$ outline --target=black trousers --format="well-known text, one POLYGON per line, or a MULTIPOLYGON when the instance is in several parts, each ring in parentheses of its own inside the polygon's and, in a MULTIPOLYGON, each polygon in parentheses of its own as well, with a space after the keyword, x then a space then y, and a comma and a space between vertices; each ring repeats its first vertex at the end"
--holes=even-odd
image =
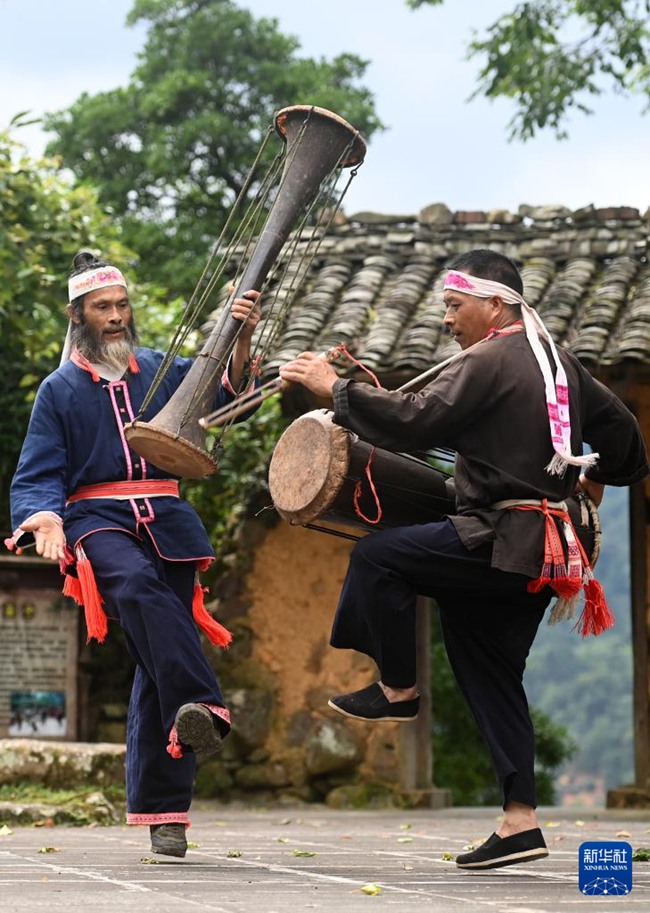
POLYGON ((489 750, 502 791, 504 804, 511 799, 535 807, 534 733, 523 683, 526 659, 552 593, 549 589, 535 595, 527 592, 528 577, 490 568, 491 543, 470 551, 462 545, 450 520, 384 530, 366 536, 355 545, 340 597, 330 641, 333 647, 353 649, 373 657, 385 685, 397 688, 411 687, 416 681, 416 599, 418 595, 433 597, 439 605, 444 641, 452 670, 489 750))

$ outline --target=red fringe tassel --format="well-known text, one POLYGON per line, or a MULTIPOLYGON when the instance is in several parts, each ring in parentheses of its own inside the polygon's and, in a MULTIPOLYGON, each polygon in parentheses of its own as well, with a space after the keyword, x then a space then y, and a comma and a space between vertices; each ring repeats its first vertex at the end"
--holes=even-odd
POLYGON ((613 626, 616 621, 606 601, 603 589, 600 583, 592 578, 584 586, 585 602, 582 612, 573 630, 578 630, 583 637, 590 635, 599 635, 613 626))
MULTIPOLYGON (((63 595, 71 597, 84 611, 87 630, 87 643, 94 638, 101 644, 105 641, 108 631, 108 621, 104 611, 101 596, 98 590, 95 577, 90 562, 82 551, 77 557, 76 566, 77 578, 69 573, 65 573, 63 588, 63 595)), ((71 563, 72 559, 67 565, 62 565, 62 570, 71 563)))
POLYGON ((223 626, 207 611, 204 601, 204 593, 209 591, 197 582, 194 587, 194 591, 192 607, 193 617, 197 625, 206 635, 212 644, 221 647, 228 647, 232 640, 232 634, 223 626))
POLYGON ((535 593, 540 591, 548 584, 560 598, 571 599, 584 589, 585 602, 580 616, 573 630, 580 632, 583 637, 590 635, 599 635, 614 625, 615 619, 608 605, 601 585, 594 579, 589 560, 574 531, 575 544, 580 556, 580 577, 571 575, 565 559, 563 546, 554 517, 572 526, 568 512, 548 508, 545 499, 540 507, 528 505, 517 506, 517 509, 537 510, 545 515, 545 546, 544 565, 540 577, 529 582, 527 586, 528 592, 535 593))

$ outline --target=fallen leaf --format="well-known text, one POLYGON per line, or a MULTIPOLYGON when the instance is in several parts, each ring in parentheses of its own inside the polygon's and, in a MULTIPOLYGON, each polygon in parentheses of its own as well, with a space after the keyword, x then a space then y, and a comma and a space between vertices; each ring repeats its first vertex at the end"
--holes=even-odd
POLYGON ((474 840, 463 846, 463 851, 472 851, 485 842, 485 838, 479 838, 474 840))
POLYGON ((289 838, 284 837, 275 838, 277 839, 277 842, 283 843, 287 843, 289 842, 289 838))
POLYGON ((367 895, 377 895, 382 893, 382 888, 375 883, 368 883, 370 884, 363 885, 360 889, 360 891, 367 895))
POLYGON ((397 839, 398 844, 399 843, 409 843, 413 842, 413 838, 411 837, 401 837, 397 839))
POLYGON ((585 824, 586 823, 582 820, 577 820, 574 822, 576 826, 581 827, 583 827, 585 824))
POLYGON ((242 856, 243 855, 242 851, 238 850, 229 850, 227 853, 227 858, 238 858, 242 856))
POLYGON ((630 832, 629 832, 625 830, 621 830, 617 832, 615 836, 620 838, 627 837, 629 838, 631 836, 630 832))
POLYGON ((141 864, 153 865, 160 864, 160 860, 154 859, 150 857, 143 857, 139 860, 141 864))
POLYGON ((442 857, 441 857, 443 861, 453 861, 455 857, 452 853, 446 851, 442 853, 442 857))
POLYGON ((200 844, 195 842, 188 841, 187 844, 188 848, 199 848, 200 846, 200 844))
POLYGON ((640 847, 633 851, 632 860, 636 862, 645 862, 650 861, 650 848, 640 847))
POLYGON ((43 854, 61 852, 58 848, 50 846, 39 848, 38 853, 43 854))
POLYGON ((316 852, 294 849, 290 855, 296 857, 313 857, 317 855, 316 852))
POLYGON ((412 824, 408 823, 404 823, 404 824, 399 825, 400 829, 405 830, 410 829, 412 828, 412 824))
POLYGON ((1 826, 0 827, 0 836, 8 836, 13 834, 13 832, 7 825, 3 825, 1 826))
POLYGON ((403 867, 403 870, 408 871, 412 871, 414 867, 412 864, 404 863, 402 867, 403 867))
POLYGON ((546 827, 551 828, 559 827, 560 826, 560 822, 554 821, 547 821, 545 824, 546 827))

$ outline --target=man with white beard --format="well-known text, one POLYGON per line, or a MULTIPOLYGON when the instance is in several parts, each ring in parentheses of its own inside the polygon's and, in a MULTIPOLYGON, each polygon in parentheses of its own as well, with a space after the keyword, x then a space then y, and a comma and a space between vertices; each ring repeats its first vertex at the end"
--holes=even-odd
MULTIPOLYGON (((139 346, 125 278, 119 269, 83 250, 76 255, 68 285, 70 326, 62 365, 45 379, 36 398, 11 490, 13 535, 5 544, 19 552, 32 537, 39 555, 59 562, 65 577, 63 592, 84 606, 89 639, 105 640, 109 617, 120 623, 136 668, 127 721, 127 823, 150 826, 153 852, 183 857, 187 848, 186 835, 197 758, 216 752, 230 729, 230 719, 216 676, 202 649, 198 627, 217 645, 226 646, 231 636, 206 610, 197 573, 210 565, 215 555, 203 525, 192 507, 178 496, 178 478, 148 462, 129 448, 123 428, 137 416, 164 354, 139 346)), ((231 304, 231 315, 243 323, 216 394, 214 409, 231 401, 243 380, 253 332, 260 318, 259 292, 251 291, 231 304)), ((189 371, 191 360, 176 357, 141 417, 146 422, 160 411, 189 371)))

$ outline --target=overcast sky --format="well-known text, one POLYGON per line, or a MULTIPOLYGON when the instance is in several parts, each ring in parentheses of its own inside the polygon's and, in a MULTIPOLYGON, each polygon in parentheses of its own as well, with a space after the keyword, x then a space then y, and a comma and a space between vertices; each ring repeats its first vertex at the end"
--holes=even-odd
MULTIPOLYGON (((474 86, 479 63, 464 60, 472 27, 480 31, 515 5, 515 0, 446 0, 443 6, 411 11, 400 0, 240 0, 256 17, 277 17, 282 31, 298 37, 305 56, 329 58, 350 51, 371 62, 364 80, 374 94, 379 116, 389 129, 371 142, 366 160, 345 200, 348 215, 361 210, 410 214, 433 202, 445 202, 452 210, 506 208, 515 212, 520 204, 561 204, 573 209, 592 204, 599 206, 631 205, 645 211, 650 204, 647 175, 650 129, 650 115, 642 116, 642 100, 626 101, 611 94, 597 102, 596 116, 573 115, 569 140, 558 143, 548 131, 526 144, 507 141, 507 124, 514 110, 510 102, 466 101, 474 86)), ((84 91, 94 93, 127 84, 145 33, 140 29, 126 29, 124 22, 133 0, 0 0, 0 126, 5 127, 15 114, 28 109, 35 115, 69 106, 84 91)), ((15 133, 35 155, 43 150, 44 138, 37 128, 26 128, 15 133)))

